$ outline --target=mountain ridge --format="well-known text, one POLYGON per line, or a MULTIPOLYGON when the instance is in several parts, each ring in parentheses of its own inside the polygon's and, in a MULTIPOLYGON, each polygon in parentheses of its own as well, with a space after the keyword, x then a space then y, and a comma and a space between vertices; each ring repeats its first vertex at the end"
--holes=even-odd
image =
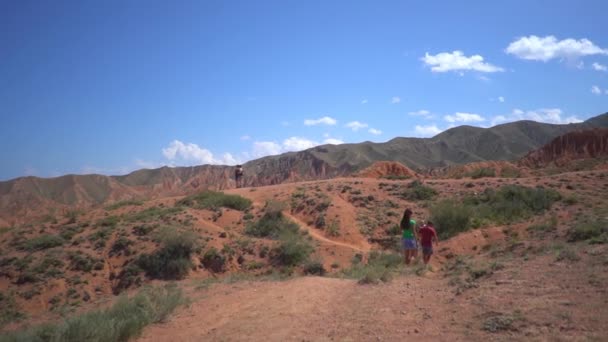
MULTIPOLYGON (((516 160, 523 157, 529 152, 548 143, 553 139, 568 132, 597 127, 608 127, 608 112, 581 123, 561 125, 541 123, 527 120, 508 123, 488 128, 469 126, 460 126, 449 129, 431 138, 397 137, 382 143, 368 142, 317 146, 306 150, 265 157, 244 163, 244 186, 261 186, 292 182, 324 179, 347 176, 371 166, 375 161, 386 161, 399 162, 415 172, 453 165, 487 161, 516 160)), ((42 212, 53 206, 74 207, 84 207, 123 200, 192 194, 204 190, 222 190, 235 187, 232 173, 234 167, 222 165, 200 165, 185 167, 163 167, 155 169, 140 169, 125 175, 110 176, 98 175, 66 175, 54 178, 22 177, 0 183, 0 218, 24 216, 42 212)))

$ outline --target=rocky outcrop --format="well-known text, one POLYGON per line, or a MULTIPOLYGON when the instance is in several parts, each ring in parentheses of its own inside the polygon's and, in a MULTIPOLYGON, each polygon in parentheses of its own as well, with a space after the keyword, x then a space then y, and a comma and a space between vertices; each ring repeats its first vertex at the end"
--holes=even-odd
POLYGON ((359 177, 372 178, 388 178, 393 177, 402 178, 411 178, 419 176, 415 172, 402 164, 397 162, 392 162, 382 161, 380 162, 376 162, 367 168, 361 171, 354 174, 353 176, 359 177))
POLYGON ((608 157, 608 128, 597 129, 578 131, 565 134, 556 138, 546 145, 539 149, 529 153, 519 161, 519 165, 534 168, 539 168, 551 165, 559 166, 563 166, 574 160, 585 159, 592 159, 604 157, 608 157))

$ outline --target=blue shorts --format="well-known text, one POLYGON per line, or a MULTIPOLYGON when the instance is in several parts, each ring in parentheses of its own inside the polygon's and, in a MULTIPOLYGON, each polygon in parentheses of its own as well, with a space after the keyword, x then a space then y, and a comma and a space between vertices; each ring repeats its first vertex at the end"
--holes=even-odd
POLYGON ((417 246, 416 239, 414 239, 402 238, 402 248, 405 250, 417 250, 417 246))
POLYGON ((432 246, 422 246, 422 249, 423 255, 431 255, 433 254, 433 250, 432 246))

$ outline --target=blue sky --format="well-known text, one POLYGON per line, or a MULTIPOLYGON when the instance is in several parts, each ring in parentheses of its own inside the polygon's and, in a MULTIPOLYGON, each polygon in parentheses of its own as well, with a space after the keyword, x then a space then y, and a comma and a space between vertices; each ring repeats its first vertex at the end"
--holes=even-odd
POLYGON ((430 137, 445 129, 464 124, 486 127, 523 118, 556 123, 579 121, 608 111, 608 35, 605 26, 606 1, 115 1, 78 1, 0 1, 0 180, 29 175, 48 177, 69 173, 121 174, 143 167, 242 162, 257 157, 329 143, 373 141, 382 142, 398 136, 430 137))

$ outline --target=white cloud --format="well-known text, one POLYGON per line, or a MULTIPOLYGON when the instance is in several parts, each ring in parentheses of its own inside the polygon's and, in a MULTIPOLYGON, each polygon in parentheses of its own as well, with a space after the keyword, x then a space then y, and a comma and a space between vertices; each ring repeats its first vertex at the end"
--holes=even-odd
POLYGON ((494 117, 491 123, 491 126, 495 126, 496 125, 507 121, 507 119, 506 117, 502 115, 499 115, 494 117))
POLYGON ((283 145, 283 151, 287 152, 288 151, 298 151, 307 149, 319 145, 317 142, 309 140, 304 138, 296 137, 291 137, 289 138, 284 140, 283 145))
POLYGON ((602 92, 600 88, 597 86, 595 85, 591 87, 591 93, 595 94, 596 95, 600 95, 602 92))
POLYGON ((575 116, 571 116, 562 118, 563 113, 561 109, 557 108, 544 108, 542 109, 524 111, 520 109, 514 109, 509 115, 500 115, 493 118, 492 125, 495 125, 499 123, 509 122, 521 120, 530 120, 547 123, 556 124, 578 123, 583 121, 575 116))
POLYGON ((336 145, 343 144, 344 142, 344 141, 337 139, 333 138, 329 138, 324 140, 324 144, 331 144, 336 145))
POLYGON ((285 127, 290 126, 290 123, 287 121, 283 121, 282 120, 281 125, 285 127))
POLYGON ((433 114, 429 111, 424 109, 416 111, 410 112, 409 111, 408 115, 413 116, 420 116, 426 118, 424 119, 429 119, 434 118, 434 114, 433 114))
POLYGON ((540 37, 533 35, 526 37, 522 37, 510 43, 505 52, 513 55, 521 59, 541 61, 545 62, 555 58, 562 59, 568 59, 572 60, 580 57, 599 54, 604 55, 608 54, 608 50, 600 48, 588 39, 582 39, 578 40, 570 38, 562 40, 558 40, 555 36, 540 37))
POLYGON ((503 96, 499 96, 498 99, 499 102, 504 103, 505 102, 505 98, 503 96))
POLYGON ((396 104, 401 102, 401 101, 400 97, 394 96, 393 98, 392 96, 391 102, 392 104, 396 104))
POLYGON ((438 128, 435 124, 426 126, 416 125, 415 128, 415 133, 419 136, 425 137, 432 136, 436 135, 442 132, 442 130, 438 128))
POLYGON ((381 135, 382 133, 382 131, 374 128, 371 128, 367 131, 370 133, 374 135, 381 135))
POLYGON ((357 121, 353 121, 346 124, 346 127, 350 128, 355 132, 359 130, 360 129, 369 127, 368 126, 368 124, 362 123, 357 121))
POLYGON ((608 67, 604 65, 600 64, 596 62, 592 64, 593 69, 597 71, 608 71, 608 67))
MULTIPOLYGON (((480 75, 476 77, 478 78, 476 79, 478 79, 485 82, 490 82, 491 80, 490 78, 484 75, 480 75)), ((464 75, 459 75, 462 76, 464 75)))
MULTIPOLYGON (((300 137, 294 137, 296 136, 285 139, 282 144, 272 141, 253 142, 253 151, 251 155, 255 158, 259 158, 271 155, 276 155, 287 152, 295 152, 308 149, 322 144, 319 142, 300 137)), ((333 138, 328 138, 323 141, 323 144, 332 144, 336 145, 345 143, 341 140, 333 138)))
POLYGON ((485 121, 485 119, 484 118, 477 114, 467 113, 458 112, 453 115, 448 115, 444 116, 444 119, 449 122, 478 122, 485 121))
POLYGON ((244 141, 250 140, 252 138, 248 135, 242 135, 240 139, 244 141))
POLYGON ((367 99, 363 99, 361 102, 361 104, 367 104, 368 102, 368 100, 367 99))
POLYGON ((309 126, 317 125, 321 124, 330 125, 335 125, 338 121, 328 116, 326 116, 321 118, 314 120, 316 119, 307 119, 304 121, 304 125, 309 126))
POLYGON ((492 72, 501 72, 505 69, 484 62, 484 58, 480 55, 474 55, 469 57, 465 56, 462 51, 454 51, 451 53, 447 52, 443 52, 436 55, 430 55, 427 53, 421 59, 426 65, 431 67, 431 72, 465 71, 492 72))
POLYGON ((282 153, 282 147, 275 142, 269 141, 256 142, 253 143, 253 152, 252 154, 254 158, 259 158, 270 155, 276 155, 282 153))
POLYGON ((231 155, 227 153, 222 156, 222 158, 215 158, 212 152, 206 149, 200 147, 196 144, 192 143, 184 143, 178 140, 175 140, 170 143, 168 147, 162 149, 162 154, 170 161, 171 165, 175 164, 180 165, 190 165, 213 164, 221 164, 226 165, 235 164, 236 160, 231 155))

